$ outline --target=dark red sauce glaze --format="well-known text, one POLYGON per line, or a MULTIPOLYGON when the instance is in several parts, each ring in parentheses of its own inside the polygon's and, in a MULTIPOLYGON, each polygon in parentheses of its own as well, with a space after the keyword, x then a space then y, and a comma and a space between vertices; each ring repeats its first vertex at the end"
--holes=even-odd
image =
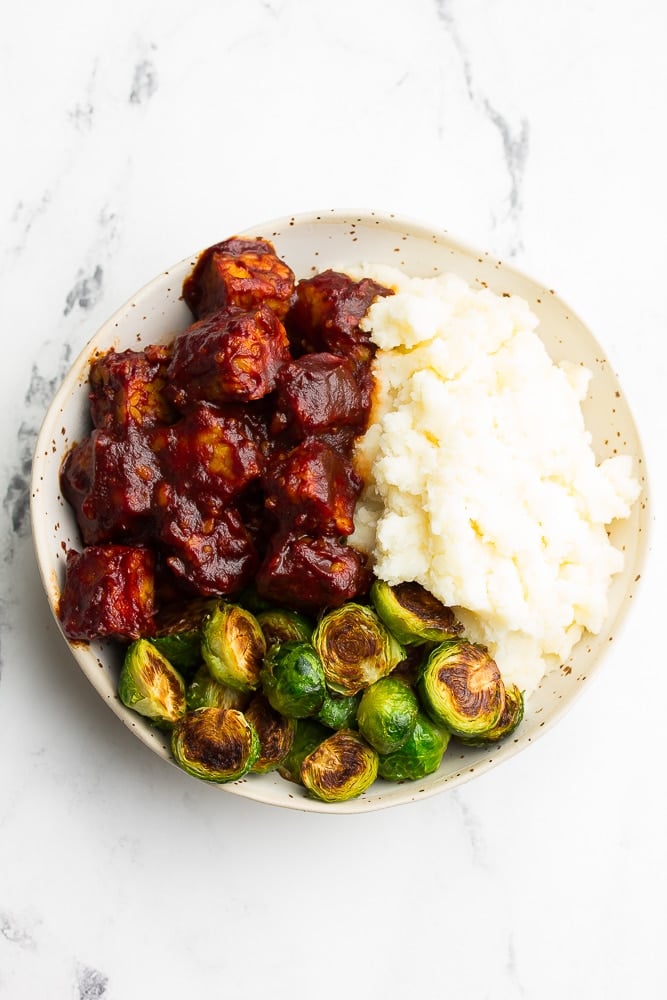
POLYGON ((368 279, 358 282, 331 270, 298 282, 267 240, 234 237, 204 251, 183 285, 184 296, 196 319, 169 347, 150 345, 143 351, 110 352, 94 361, 90 374, 91 432, 65 456, 60 473, 63 494, 74 510, 84 546, 82 553, 70 549, 59 613, 67 637, 78 640, 110 637, 128 640, 154 632, 156 615, 168 605, 200 595, 233 596, 252 583, 259 596, 284 606, 314 612, 365 594, 371 581, 364 556, 346 543, 362 484, 351 463, 355 440, 367 427, 371 398, 373 345, 358 323, 376 296, 392 293, 368 279))

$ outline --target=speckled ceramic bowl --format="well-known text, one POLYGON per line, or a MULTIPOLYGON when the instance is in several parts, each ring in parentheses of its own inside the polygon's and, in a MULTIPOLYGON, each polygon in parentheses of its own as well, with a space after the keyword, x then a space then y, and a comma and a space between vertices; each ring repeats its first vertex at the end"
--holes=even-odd
MULTIPOLYGON (((307 797, 303 789, 274 775, 252 776, 219 787, 230 793, 267 803, 300 810, 343 813, 366 811, 413 801, 449 789, 495 767, 529 745, 564 714, 601 661, 627 610, 643 564, 648 523, 644 458, 633 420, 618 382, 598 343, 577 316, 551 291, 494 258, 451 239, 446 232, 377 212, 332 210, 297 216, 254 226, 247 234, 268 237, 300 278, 330 266, 354 265, 364 261, 398 266, 411 274, 425 276, 452 269, 470 282, 524 297, 540 320, 539 332, 553 360, 580 361, 594 373, 589 397, 583 408, 599 460, 617 451, 633 454, 644 491, 629 520, 615 524, 611 532, 614 543, 625 551, 625 566, 612 585, 608 622, 600 634, 583 638, 563 667, 549 674, 528 702, 525 720, 516 734, 490 750, 463 750, 451 743, 438 772, 415 783, 391 784, 378 780, 363 797, 333 806, 307 797)), ((191 317, 181 298, 181 283, 195 262, 190 256, 158 276, 104 324, 80 354, 56 395, 44 421, 35 452, 32 483, 32 523, 36 553, 46 593, 55 617, 63 581, 66 549, 80 546, 75 520, 59 489, 59 466, 68 447, 88 432, 87 377, 91 356, 108 348, 124 349, 167 340, 190 323, 191 317)), ((111 644, 96 642, 89 645, 70 644, 72 654, 87 677, 119 719, 164 760, 171 762, 168 738, 121 704, 116 693, 120 654, 111 644)), ((222 227, 219 238, 230 236, 222 227)))

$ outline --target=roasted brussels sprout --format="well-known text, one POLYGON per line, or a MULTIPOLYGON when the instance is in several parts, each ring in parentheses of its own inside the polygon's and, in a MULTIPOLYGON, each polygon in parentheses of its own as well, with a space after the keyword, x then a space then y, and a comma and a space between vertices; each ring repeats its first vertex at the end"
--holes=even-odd
POLYGON ((327 691, 322 705, 316 716, 319 721, 330 729, 335 730, 346 728, 357 728, 356 721, 358 708, 361 698, 361 693, 347 696, 331 694, 327 691))
POLYGON ((321 660, 313 646, 306 642, 298 641, 289 641, 273 647, 267 653, 261 673, 261 681, 264 693, 275 710, 290 718, 302 718, 313 715, 321 708, 325 694, 325 679, 321 660))
POLYGON ((524 699, 523 694, 517 686, 513 684, 505 687, 505 705, 495 725, 487 732, 477 737, 470 737, 460 736, 459 740, 469 746, 484 746, 498 741, 513 733, 522 721, 524 714, 524 699))
POLYGON ((462 625, 456 618, 452 609, 444 605, 428 591, 416 582, 406 582, 393 586, 376 578, 371 586, 370 599, 379 617, 400 642, 407 646, 423 644, 427 642, 440 642, 454 638, 462 632, 462 625))
POLYGON ((399 749, 407 740, 414 728, 419 710, 419 704, 415 692, 400 680, 391 677, 387 677, 376 682, 364 691, 360 703, 357 716, 359 732, 380 754, 387 754, 399 749))
POLYGON ((275 710, 264 695, 256 693, 244 713, 246 718, 253 726, 258 734, 261 748, 259 757, 250 769, 256 773, 265 773, 276 769, 279 764, 283 762, 292 747, 296 725, 296 720, 288 718, 275 710))
POLYGON ((242 713, 234 709, 214 708, 201 708, 186 714, 179 719, 172 729, 171 750, 176 763, 192 776, 208 781, 222 783, 238 779, 250 770, 260 755, 260 739, 255 729, 242 713))
POLYGON ((183 679, 168 660, 147 639, 138 639, 130 644, 126 651, 118 685, 118 694, 123 704, 156 723, 163 724, 172 724, 186 712, 185 685, 183 679))
POLYGON ((423 712, 419 712, 414 726, 406 742, 398 749, 386 755, 379 755, 378 774, 386 780, 395 782, 417 780, 436 771, 439 767, 451 736, 448 731, 431 720, 423 712))
POLYGON ((497 723, 505 705, 505 689, 498 667, 484 647, 464 639, 459 639, 445 642, 435 648, 428 659, 419 682, 419 692, 424 707, 433 720, 443 725, 455 735, 465 737, 477 737, 490 731, 497 723))
POLYGON ((259 686, 260 672, 266 645, 263 633, 254 615, 238 605, 222 603, 205 619, 202 630, 202 656, 212 676, 222 683, 242 691, 252 691, 259 686))
POLYGON ((291 610, 274 608, 262 611, 256 616, 266 640, 267 650, 277 644, 289 641, 310 641, 313 629, 313 624, 304 614, 291 610))
POLYGON ((207 667, 204 663, 197 671, 186 689, 186 702, 188 710, 192 710, 204 707, 231 708, 244 711, 248 704, 251 696, 249 692, 244 692, 221 683, 212 677, 207 667))
POLYGON ((303 760, 325 739, 332 733, 313 717, 309 717, 295 720, 295 730, 292 745, 287 755, 278 766, 277 771, 280 776, 287 780, 301 785, 301 765, 303 760))
POLYGON ((301 765, 301 781, 313 796, 326 802, 340 802, 360 795, 375 781, 378 771, 378 755, 357 732, 344 728, 330 735, 304 759, 301 765))
POLYGON ((333 694, 327 688, 321 708, 315 718, 329 729, 357 729, 357 712, 361 698, 361 690, 354 694, 333 694))
POLYGON ((354 602, 348 603, 331 610, 323 615, 313 633, 312 642, 321 657, 327 684, 331 691, 344 695, 353 695, 390 673, 404 657, 405 649, 386 628, 370 607, 354 602))

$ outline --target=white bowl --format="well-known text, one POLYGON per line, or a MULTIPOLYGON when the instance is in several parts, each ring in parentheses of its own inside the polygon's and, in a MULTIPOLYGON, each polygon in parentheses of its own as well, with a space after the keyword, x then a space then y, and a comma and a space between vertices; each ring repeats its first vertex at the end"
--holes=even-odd
MULTIPOLYGON (((563 715, 602 660, 627 611, 641 572, 647 544, 648 518, 644 456, 634 422, 618 382, 599 344, 581 321, 555 293, 488 254, 451 239, 446 232, 379 212, 326 210, 255 225, 245 235, 267 237, 300 278, 329 267, 351 266, 366 261, 397 266, 409 273, 426 277, 450 269, 475 285, 484 283, 497 293, 509 292, 524 297, 540 320, 538 332, 554 362, 564 359, 584 364, 594 375, 584 410, 598 460, 620 451, 632 455, 643 492, 629 519, 612 525, 611 540, 626 553, 624 569, 613 579, 608 620, 598 636, 584 636, 562 668, 549 673, 527 703, 525 719, 516 734, 490 750, 465 750, 452 742, 437 773, 417 782, 394 784, 379 780, 362 797, 332 806, 307 797, 304 789, 273 774, 254 776, 216 787, 254 800, 299 810, 344 813, 360 812, 410 802, 451 788, 487 771, 531 744, 563 715)), ((91 357, 112 348, 121 350, 169 340, 191 322, 191 315, 181 298, 182 281, 194 265, 196 253, 157 276, 104 324, 77 358, 48 410, 37 443, 33 464, 31 506, 34 545, 45 590, 55 618, 63 581, 66 549, 81 546, 73 513, 59 491, 59 467, 66 450, 89 431, 87 376, 91 357)), ((72 654, 88 679, 120 720, 165 761, 172 763, 168 738, 122 704, 116 692, 119 663, 118 649, 105 641, 88 644, 69 643, 72 654)), ((222 231, 219 239, 233 235, 222 231)))

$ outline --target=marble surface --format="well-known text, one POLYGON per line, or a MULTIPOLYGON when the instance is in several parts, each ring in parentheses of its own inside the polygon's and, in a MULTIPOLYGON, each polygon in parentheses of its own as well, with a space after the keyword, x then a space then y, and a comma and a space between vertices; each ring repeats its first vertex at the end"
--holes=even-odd
POLYGON ((661 620, 665 593, 665 439, 667 207, 664 133, 666 12, 658 0, 366 0, 230 0, 198 3, 25 0, 3 13, 0 59, 3 148, 0 193, 0 281, 6 359, 0 369, 3 449, 0 717, 0 996, 3 1000, 133 1000, 148 997, 353 997, 448 996, 461 1000, 664 996, 666 791, 661 620), (217 792, 168 767, 131 736, 88 685, 59 636, 41 591, 31 543, 29 484, 32 450, 43 415, 70 362, 101 322, 154 274, 211 242, 274 216, 325 207, 375 207, 418 218, 515 263, 559 291, 603 342, 633 408, 648 458, 654 519, 650 558, 633 611, 603 666, 567 716, 527 751, 483 777, 429 800, 368 815, 332 817, 281 811, 217 792))

